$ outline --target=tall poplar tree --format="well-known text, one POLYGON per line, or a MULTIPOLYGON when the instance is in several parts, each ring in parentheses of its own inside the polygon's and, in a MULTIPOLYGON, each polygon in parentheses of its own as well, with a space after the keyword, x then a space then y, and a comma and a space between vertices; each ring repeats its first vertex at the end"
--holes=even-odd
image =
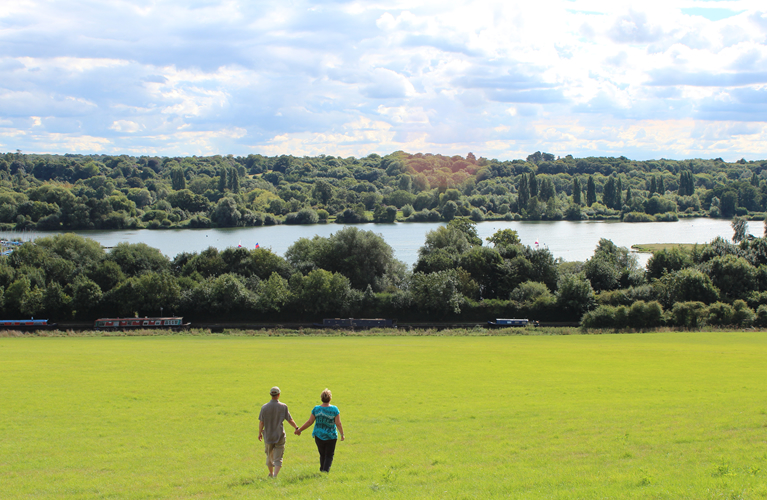
POLYGON ((220 171, 218 188, 221 193, 225 192, 227 185, 227 169, 226 167, 222 167, 220 171))
POLYGON ((576 175, 573 178, 573 187, 572 192, 573 202, 577 205, 581 205, 581 188, 579 179, 576 175))
POLYGON ((604 185, 603 190, 603 203, 606 207, 611 208, 615 208, 615 179, 611 175, 608 179, 604 185))
POLYGON ((530 193, 528 181, 528 177, 523 174, 520 180, 520 184, 518 190, 518 207, 520 211, 526 208, 530 198, 530 193))
POLYGON ((239 193, 240 189, 240 185, 238 171, 234 168, 230 168, 228 178, 228 186, 231 192, 235 193, 239 193))
POLYGON ((587 206, 591 206, 592 204, 596 202, 596 188, 595 183, 591 174, 588 179, 587 186, 587 206))

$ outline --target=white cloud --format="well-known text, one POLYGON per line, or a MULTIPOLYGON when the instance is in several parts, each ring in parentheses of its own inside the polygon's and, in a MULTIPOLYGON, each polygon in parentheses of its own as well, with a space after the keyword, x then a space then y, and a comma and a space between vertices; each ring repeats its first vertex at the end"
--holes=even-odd
POLYGON ((135 122, 128 120, 116 120, 109 128, 118 132, 134 133, 139 131, 142 129, 141 125, 135 122))
POLYGON ((508 158, 547 148, 557 154, 623 154, 639 158, 678 155, 763 157, 767 83, 767 12, 756 0, 674 0, 633 5, 603 0, 547 0, 540 2, 401 0, 314 2, 215 0, 193 5, 173 0, 162 2, 45 3, 29 0, 5 5, 0 12, 0 71, 0 134, 6 147, 28 151, 128 151, 158 154, 313 152, 359 156, 402 149, 508 158), (727 17, 689 15, 704 8, 738 13, 727 17))

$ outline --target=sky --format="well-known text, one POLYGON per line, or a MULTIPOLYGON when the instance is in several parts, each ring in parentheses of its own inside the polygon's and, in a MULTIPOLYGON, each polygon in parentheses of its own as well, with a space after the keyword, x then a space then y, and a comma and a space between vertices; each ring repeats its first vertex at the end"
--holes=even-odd
POLYGON ((748 0, 722 1, 680 0, 625 2, 610 0, 460 1, 230 0, 1 0, 0 5, 0 152, 110 154, 169 156, 230 154, 363 156, 403 151, 512 160, 540 150, 560 156, 623 156, 639 160, 669 158, 767 159, 767 2, 748 0))

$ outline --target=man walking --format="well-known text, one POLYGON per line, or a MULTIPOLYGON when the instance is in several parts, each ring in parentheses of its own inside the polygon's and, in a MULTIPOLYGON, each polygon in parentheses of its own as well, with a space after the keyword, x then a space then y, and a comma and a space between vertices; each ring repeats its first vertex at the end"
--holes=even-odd
POLYGON ((279 401, 280 395, 280 388, 275 386, 271 388, 270 393, 272 400, 262 406, 259 416, 259 433, 258 438, 260 442, 262 439, 265 444, 266 461, 269 472, 269 477, 276 478, 282 465, 286 436, 283 425, 283 421, 287 420, 295 429, 299 428, 292 418, 289 412, 287 405, 279 401))

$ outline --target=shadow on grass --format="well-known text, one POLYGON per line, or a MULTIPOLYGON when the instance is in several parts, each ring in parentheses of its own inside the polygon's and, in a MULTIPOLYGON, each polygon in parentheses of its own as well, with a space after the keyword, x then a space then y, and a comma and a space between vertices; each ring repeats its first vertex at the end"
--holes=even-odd
POLYGON ((277 480, 281 480, 285 484, 299 484, 305 481, 313 479, 321 478, 323 475, 319 472, 304 472, 296 475, 279 476, 277 480))

